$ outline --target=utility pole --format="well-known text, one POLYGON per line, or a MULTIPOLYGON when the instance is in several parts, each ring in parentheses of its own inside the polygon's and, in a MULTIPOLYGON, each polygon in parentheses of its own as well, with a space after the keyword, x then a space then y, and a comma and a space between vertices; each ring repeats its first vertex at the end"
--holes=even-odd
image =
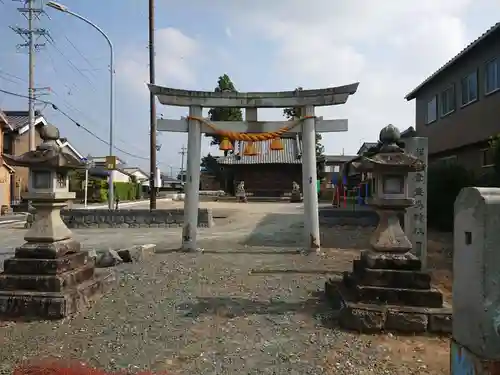
MULTIPOLYGON (((156 181, 156 163, 157 141, 156 107, 155 96, 150 91, 150 169, 151 173, 150 180, 150 210, 156 209, 156 189, 155 185, 156 181)), ((155 7, 154 0, 149 0, 149 67, 150 83, 155 84, 155 43, 154 39, 155 35, 154 25, 155 15, 155 7)))
POLYGON ((28 94, 29 124, 29 147, 30 151, 34 151, 36 147, 35 140, 35 102, 36 98, 35 91, 35 81, 34 77, 35 63, 35 54, 38 49, 46 45, 44 43, 40 44, 36 44, 36 39, 41 36, 50 37, 47 30, 35 27, 36 21, 40 19, 40 15, 44 13, 41 2, 39 8, 37 5, 38 0, 13 0, 16 1, 21 1, 24 5, 17 10, 25 16, 28 22, 28 28, 24 28, 17 26, 11 26, 11 29, 19 35, 25 40, 25 43, 18 45, 18 48, 27 47, 28 49, 29 61, 28 85, 29 83, 28 94))
POLYGON ((185 157, 184 157, 187 152, 187 148, 184 146, 182 146, 181 151, 178 153, 181 154, 181 169, 180 171, 181 181, 186 182, 183 174, 184 170, 184 161, 185 157))

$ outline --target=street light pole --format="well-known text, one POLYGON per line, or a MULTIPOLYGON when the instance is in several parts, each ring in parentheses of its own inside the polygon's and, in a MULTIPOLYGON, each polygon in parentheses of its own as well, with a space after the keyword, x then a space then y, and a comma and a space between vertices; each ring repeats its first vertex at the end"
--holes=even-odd
MULTIPOLYGON (((110 113, 109 118, 109 156, 113 156, 113 136, 114 114, 114 50, 112 42, 104 31, 99 27, 89 20, 82 16, 69 10, 67 6, 51 1, 49 1, 46 5, 52 8, 75 17, 83 21, 94 28, 96 30, 105 38, 109 46, 110 50, 110 88, 109 109, 110 113)), ((114 181, 113 170, 111 170, 109 177, 108 204, 109 209, 113 210, 114 192, 114 181)))

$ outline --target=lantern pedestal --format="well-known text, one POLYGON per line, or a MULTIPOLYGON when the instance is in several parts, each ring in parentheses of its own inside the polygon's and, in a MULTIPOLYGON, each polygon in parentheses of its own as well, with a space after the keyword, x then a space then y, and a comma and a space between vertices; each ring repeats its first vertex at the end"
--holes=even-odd
POLYGON ((443 304, 442 293, 431 286, 431 278, 429 272, 421 271, 421 261, 411 253, 395 254, 380 253, 367 250, 362 252, 360 259, 353 261, 353 272, 345 272, 342 281, 329 280, 325 286, 325 292, 329 300, 333 303, 335 308, 340 309, 339 316, 339 323, 342 328, 363 332, 397 331, 407 333, 418 333, 429 332, 439 334, 451 332, 451 322, 452 308, 443 304))

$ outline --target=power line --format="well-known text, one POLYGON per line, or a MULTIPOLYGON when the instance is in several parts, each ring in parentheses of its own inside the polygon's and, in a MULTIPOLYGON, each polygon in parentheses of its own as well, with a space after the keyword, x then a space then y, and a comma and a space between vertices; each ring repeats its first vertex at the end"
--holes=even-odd
MULTIPOLYGON (((99 136, 92 131, 81 124, 51 102, 35 98, 35 101, 49 105, 68 119, 74 123, 77 127, 82 129, 95 138, 105 144, 109 146, 109 142, 99 136)), ((124 154, 137 159, 146 160, 150 159, 137 155, 131 153, 115 146, 114 147, 116 150, 121 152, 124 154)), ((0 92, 10 95, 23 98, 28 98, 28 96, 12 92, 6 90, 0 89, 0 92)))
POLYGON ((91 87, 94 92, 96 92, 94 85, 94 82, 77 67, 56 45, 55 42, 50 41, 50 43, 54 48, 67 62, 70 66, 71 67, 84 78, 87 80, 91 87))
MULTIPOLYGON (((57 96, 61 100, 62 100, 65 106, 71 111, 77 112, 81 116, 85 118, 89 123, 97 124, 97 122, 85 113, 77 108, 51 87, 50 87, 49 91, 57 96)), ((10 77, 26 83, 28 82, 20 77, 0 69, 0 78, 12 83, 19 84, 19 82, 14 81, 9 78, 10 77), (2 75, 6 75, 8 77, 2 77, 2 75)), ((120 138, 116 137, 118 141, 129 147, 131 147, 140 152, 144 152, 145 151, 133 145, 128 144, 127 142, 120 138)), ((49 58, 54 72, 56 71, 54 63, 50 53, 48 53, 49 58)))
MULTIPOLYGON (((76 112, 90 123, 91 123, 97 126, 94 127, 100 127, 95 120, 83 111, 77 108, 63 97, 62 95, 58 94, 55 90, 51 89, 51 92, 61 99, 66 106, 70 111, 72 111, 76 112)), ((116 137, 116 139, 129 147, 135 148, 137 150, 141 152, 145 152, 142 150, 133 145, 129 144, 127 144, 127 142, 122 139, 118 137, 116 137)))
POLYGON ((16 79, 25 83, 27 83, 28 82, 24 79, 18 76, 5 71, 5 70, 0 69, 0 74, 16 79))
POLYGON ((20 82, 10 78, 7 76, 2 74, 4 73, 0 72, 0 79, 16 84, 20 84, 20 82))
POLYGON ((89 66, 91 68, 90 72, 94 71, 96 70, 92 63, 90 61, 76 46, 68 37, 67 35, 64 35, 65 38, 68 42, 73 48, 80 56, 89 66))

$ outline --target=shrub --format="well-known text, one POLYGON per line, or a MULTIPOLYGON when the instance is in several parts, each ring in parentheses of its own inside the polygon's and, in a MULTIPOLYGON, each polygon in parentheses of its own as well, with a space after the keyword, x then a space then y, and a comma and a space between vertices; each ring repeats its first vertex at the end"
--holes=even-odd
POLYGON ((121 201, 127 201, 136 199, 136 196, 137 184, 129 182, 115 182, 114 185, 114 193, 115 199, 117 198, 121 201))
POLYGON ((454 210, 454 203, 458 195, 462 188, 475 185, 476 182, 472 173, 461 166, 454 164, 442 165, 430 166, 428 172, 428 226, 439 230, 448 231, 453 230, 454 210))

